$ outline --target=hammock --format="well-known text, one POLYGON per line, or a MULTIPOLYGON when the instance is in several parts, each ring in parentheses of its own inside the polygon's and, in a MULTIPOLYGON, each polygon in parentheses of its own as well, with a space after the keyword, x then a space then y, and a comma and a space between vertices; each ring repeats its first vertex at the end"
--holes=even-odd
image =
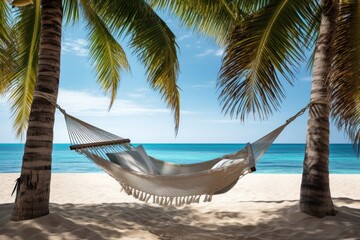
POLYGON ((91 160, 112 177, 119 182, 122 188, 127 194, 132 196, 141 201, 147 202, 152 201, 153 203, 166 206, 171 205, 181 206, 185 204, 198 203, 201 199, 205 202, 211 201, 213 195, 225 193, 231 189, 241 177, 256 170, 255 164, 261 157, 287 125, 303 113, 311 105, 309 104, 279 127, 258 140, 233 153, 229 154, 204 162, 192 164, 176 164, 160 160, 150 156, 149 157, 152 163, 158 171, 157 175, 127 169, 109 160, 109 153, 116 153, 135 149, 128 139, 120 137, 89 124, 66 113, 62 108, 49 98, 48 94, 36 92, 36 96, 42 97, 53 103, 64 115, 71 144, 70 149, 85 156, 91 160), (221 160, 231 164, 222 164, 221 160), (218 168, 214 165, 220 165, 218 168))

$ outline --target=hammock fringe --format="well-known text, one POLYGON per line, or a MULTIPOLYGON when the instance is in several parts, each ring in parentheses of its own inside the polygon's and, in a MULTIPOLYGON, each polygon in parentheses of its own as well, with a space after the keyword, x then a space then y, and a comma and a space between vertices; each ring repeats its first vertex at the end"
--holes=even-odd
POLYGON ((164 196, 155 195, 130 186, 123 183, 120 183, 121 187, 122 187, 121 191, 123 191, 128 195, 133 197, 143 202, 148 203, 150 198, 152 198, 152 203, 157 204, 161 206, 173 206, 180 207, 185 205, 189 205, 195 203, 200 203, 201 197, 203 200, 203 202, 211 202, 213 194, 207 194, 191 195, 174 197, 164 196))

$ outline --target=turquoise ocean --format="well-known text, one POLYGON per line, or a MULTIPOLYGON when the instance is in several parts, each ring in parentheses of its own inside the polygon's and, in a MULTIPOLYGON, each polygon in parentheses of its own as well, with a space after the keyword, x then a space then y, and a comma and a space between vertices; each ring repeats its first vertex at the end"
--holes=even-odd
MULTIPOLYGON (((241 144, 143 144, 148 154, 162 160, 177 163, 192 163, 206 161, 240 149, 245 145, 241 144)), ((257 173, 296 174, 302 173, 302 167, 304 156, 305 144, 273 144, 257 164, 257 173)), ((78 173, 101 172, 102 170, 85 157, 70 150, 68 144, 54 144, 52 171, 58 173, 78 173)), ((339 174, 360 174, 360 159, 357 158, 351 144, 332 144, 330 147, 330 173, 339 174)), ((24 145, 22 144, 0 144, 0 173, 15 173, 20 172, 24 145)))

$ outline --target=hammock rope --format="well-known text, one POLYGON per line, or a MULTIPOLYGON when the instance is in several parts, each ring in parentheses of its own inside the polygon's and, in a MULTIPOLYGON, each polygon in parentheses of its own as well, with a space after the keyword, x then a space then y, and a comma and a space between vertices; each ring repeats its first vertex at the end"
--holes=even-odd
POLYGON ((307 110, 314 103, 310 103, 289 119, 282 125, 256 141, 235 152, 208 161, 192 164, 176 164, 160 160, 150 156, 149 157, 161 174, 148 174, 124 169, 118 164, 111 162, 107 155, 109 153, 115 153, 135 149, 128 138, 123 138, 87 123, 77 118, 70 115, 56 103, 56 98, 49 94, 37 91, 36 90, 33 97, 40 97, 45 99, 52 103, 64 115, 71 144, 70 149, 85 156, 91 160, 117 181, 118 181, 122 188, 127 194, 145 202, 151 201, 156 204, 163 205, 172 205, 181 206, 185 204, 198 203, 202 197, 203 202, 211 201, 213 195, 227 192, 235 185, 237 181, 245 175, 256 170, 256 163, 262 156, 283 130, 284 128, 307 110), (234 163, 217 168, 212 168, 222 160, 230 160, 234 163))

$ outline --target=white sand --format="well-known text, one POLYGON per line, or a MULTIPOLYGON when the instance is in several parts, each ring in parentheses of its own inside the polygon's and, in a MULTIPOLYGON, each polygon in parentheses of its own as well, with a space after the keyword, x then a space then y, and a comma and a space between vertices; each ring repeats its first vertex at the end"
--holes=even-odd
POLYGON ((18 174, 0 174, 1 189, 0 196, 0 240, 13 239, 122 239, 360 239, 360 175, 331 175, 331 191, 338 213, 336 217, 326 217, 322 219, 313 218, 298 211, 298 201, 300 189, 301 175, 270 175, 254 174, 245 176, 229 193, 213 197, 213 202, 196 204, 179 208, 171 207, 159 207, 155 205, 142 203, 128 196, 124 192, 120 192, 120 187, 117 182, 105 174, 53 174, 51 190, 51 212, 48 216, 20 222, 9 222, 14 196, 10 197, 11 192, 18 174))

